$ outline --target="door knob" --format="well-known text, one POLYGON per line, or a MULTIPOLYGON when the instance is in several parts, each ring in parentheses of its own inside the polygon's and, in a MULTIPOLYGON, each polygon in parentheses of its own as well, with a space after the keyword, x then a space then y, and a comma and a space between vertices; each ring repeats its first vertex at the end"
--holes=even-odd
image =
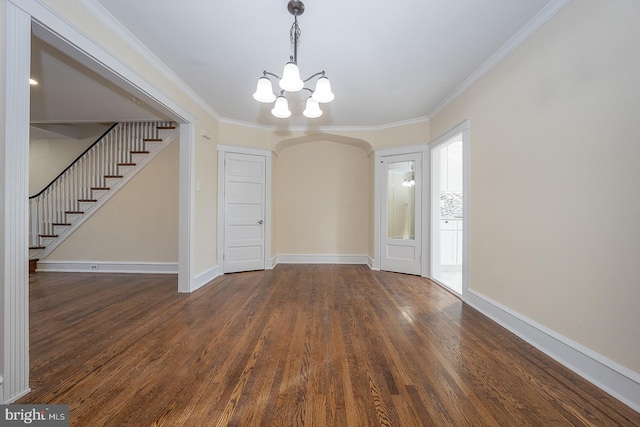
POLYGON ((263 220, 259 220, 258 222, 259 224, 263 224, 263 220))

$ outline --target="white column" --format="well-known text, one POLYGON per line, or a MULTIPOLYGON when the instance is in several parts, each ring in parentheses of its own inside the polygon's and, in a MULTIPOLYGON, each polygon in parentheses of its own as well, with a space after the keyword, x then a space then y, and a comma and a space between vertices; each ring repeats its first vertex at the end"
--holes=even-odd
POLYGON ((189 293, 194 291, 194 227, 195 199, 194 195, 195 189, 195 125, 180 123, 179 170, 179 217, 178 292, 189 293))
POLYGON ((2 120, 2 138, 0 142, 0 159, 2 166, 0 177, 0 234, 2 244, 0 248, 0 263, 2 299, 1 303, 2 317, 2 347, 0 364, 3 381, 1 403, 12 402, 29 391, 28 294, 29 279, 28 274, 28 232, 29 114, 29 92, 31 17, 12 3, 5 1, 3 61, 4 73, 3 86, 5 105, 2 120))

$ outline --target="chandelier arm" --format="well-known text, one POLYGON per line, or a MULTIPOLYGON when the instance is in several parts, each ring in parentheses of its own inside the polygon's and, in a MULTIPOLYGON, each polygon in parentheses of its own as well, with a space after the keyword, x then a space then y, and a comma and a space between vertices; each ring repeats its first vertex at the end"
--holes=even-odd
POLYGON ((309 88, 305 87, 303 87, 302 90, 306 90, 312 93, 313 93, 313 90, 309 88))
POLYGON ((324 70, 320 72, 318 72, 316 73, 304 80, 302 81, 305 82, 306 82, 310 80, 315 77, 319 76, 320 75, 325 76, 325 72, 324 70))
POLYGON ((282 78, 281 77, 273 73, 269 72, 265 70, 264 72, 263 70, 263 76, 271 75, 272 76, 278 79, 282 78))

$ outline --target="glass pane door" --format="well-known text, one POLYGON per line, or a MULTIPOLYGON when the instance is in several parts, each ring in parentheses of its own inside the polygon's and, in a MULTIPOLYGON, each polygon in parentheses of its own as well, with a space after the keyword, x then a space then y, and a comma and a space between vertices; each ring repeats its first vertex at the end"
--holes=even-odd
POLYGON ((387 238, 394 239, 415 240, 415 160, 408 161, 392 162, 388 163, 388 192, 387 207, 388 213, 387 238))

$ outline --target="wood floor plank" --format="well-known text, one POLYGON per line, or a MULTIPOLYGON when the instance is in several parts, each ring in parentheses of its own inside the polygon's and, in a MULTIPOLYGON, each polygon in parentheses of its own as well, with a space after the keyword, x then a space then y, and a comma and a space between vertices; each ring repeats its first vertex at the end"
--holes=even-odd
POLYGON ((177 277, 164 275, 34 273, 30 279, 31 392, 17 403, 69 404, 71 426, 105 426, 457 426, 640 426, 640 415, 516 337, 429 280, 414 276, 372 271, 359 265, 280 265, 273 270, 225 275, 192 294, 177 294, 177 277))

